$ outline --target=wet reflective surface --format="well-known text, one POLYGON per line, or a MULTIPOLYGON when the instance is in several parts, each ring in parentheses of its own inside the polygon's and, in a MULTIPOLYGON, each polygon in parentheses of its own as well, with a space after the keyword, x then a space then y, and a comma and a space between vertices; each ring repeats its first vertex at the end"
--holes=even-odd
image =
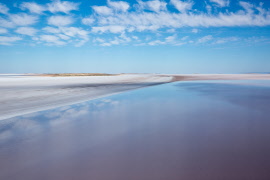
POLYGON ((173 83, 146 88, 83 103, 31 114, 6 120, 0 122, 0 179, 25 179, 29 180, 52 179, 62 180, 77 179, 106 180, 180 180, 196 180, 200 179, 215 180, 270 180, 270 174, 270 85, 269 81, 195 81, 189 82, 173 83))

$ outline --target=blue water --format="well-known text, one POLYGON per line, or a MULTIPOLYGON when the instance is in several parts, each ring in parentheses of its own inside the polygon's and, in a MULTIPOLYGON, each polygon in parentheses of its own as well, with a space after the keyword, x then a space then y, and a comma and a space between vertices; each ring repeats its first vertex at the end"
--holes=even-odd
POLYGON ((270 153, 270 85, 269 81, 194 81, 190 82, 179 82, 161 85, 128 92, 83 103, 30 114, 6 120, 0 122, 0 179, 58 179, 125 180, 152 180, 164 179, 177 180, 181 179, 186 180, 204 179, 209 180, 269 180, 270 153))

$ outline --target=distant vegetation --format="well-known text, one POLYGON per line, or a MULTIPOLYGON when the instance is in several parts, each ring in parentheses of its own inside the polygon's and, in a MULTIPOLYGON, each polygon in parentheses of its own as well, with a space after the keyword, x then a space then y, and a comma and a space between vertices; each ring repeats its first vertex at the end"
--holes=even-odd
POLYGON ((114 74, 98 73, 58 73, 56 74, 43 74, 40 76, 47 76, 56 77, 71 76, 113 76, 118 74, 114 74))

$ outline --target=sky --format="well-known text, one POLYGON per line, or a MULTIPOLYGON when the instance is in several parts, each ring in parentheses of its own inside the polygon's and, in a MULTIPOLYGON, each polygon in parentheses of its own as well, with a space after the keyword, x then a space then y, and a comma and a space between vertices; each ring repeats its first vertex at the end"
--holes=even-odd
POLYGON ((125 0, 121 1, 103 0, 83 0, 79 1, 41 0, 34 1, 10 0, 0 0, 0 73, 74 73, 78 72, 97 73, 223 73, 237 73, 270 72, 270 0, 150 0, 125 0))

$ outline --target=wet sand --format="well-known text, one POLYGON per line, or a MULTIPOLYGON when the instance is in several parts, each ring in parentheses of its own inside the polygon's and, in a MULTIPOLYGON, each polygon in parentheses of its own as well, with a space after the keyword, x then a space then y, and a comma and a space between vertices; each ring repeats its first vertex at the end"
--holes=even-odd
POLYGON ((28 74, 21 75, 19 74, 2 74, 0 77, 0 92, 1 96, 0 101, 0 120, 1 120, 24 114, 35 112, 86 101, 134 89, 166 83, 170 82, 179 81, 204 80, 229 80, 252 79, 270 79, 270 74, 168 74, 164 75, 154 74, 126 74, 111 76, 100 76, 52 77, 28 74))

